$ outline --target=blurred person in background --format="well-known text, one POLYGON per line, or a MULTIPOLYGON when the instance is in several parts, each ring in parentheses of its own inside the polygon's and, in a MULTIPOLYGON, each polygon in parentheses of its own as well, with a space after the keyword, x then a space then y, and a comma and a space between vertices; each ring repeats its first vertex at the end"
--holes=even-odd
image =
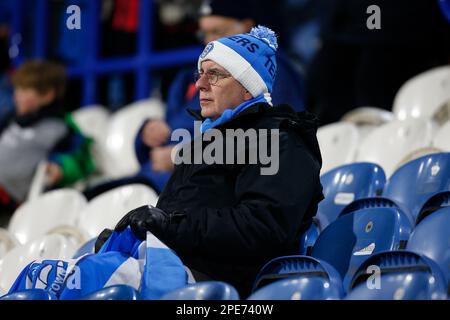
POLYGON ((307 72, 307 108, 317 115, 322 125, 338 121, 344 114, 352 109, 363 106, 372 106, 391 110, 395 95, 402 84, 412 77, 433 67, 449 63, 450 32, 436 0, 320 0, 323 44, 307 72), (370 5, 377 5, 380 9, 380 29, 369 29, 366 22, 373 13, 366 13, 370 5))
POLYGON ((41 60, 31 60, 22 64, 13 75, 14 96, 15 110, 0 122, 0 212, 9 214, 13 212, 19 204, 25 200, 35 171, 40 162, 47 160, 48 186, 67 185, 87 176, 94 170, 94 165, 90 151, 92 140, 83 136, 71 117, 65 114, 62 104, 65 88, 66 77, 64 68, 60 65, 52 62, 41 60))

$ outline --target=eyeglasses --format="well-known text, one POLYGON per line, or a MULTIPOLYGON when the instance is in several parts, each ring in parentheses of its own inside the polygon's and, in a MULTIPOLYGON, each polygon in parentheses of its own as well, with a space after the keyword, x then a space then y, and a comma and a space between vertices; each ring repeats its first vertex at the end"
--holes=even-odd
POLYGON ((194 79, 196 83, 203 75, 206 75, 208 82, 210 85, 214 85, 220 80, 218 79, 223 79, 228 78, 232 76, 231 74, 222 73, 212 70, 210 70, 206 72, 206 73, 202 71, 200 72, 198 71, 194 72, 194 79))

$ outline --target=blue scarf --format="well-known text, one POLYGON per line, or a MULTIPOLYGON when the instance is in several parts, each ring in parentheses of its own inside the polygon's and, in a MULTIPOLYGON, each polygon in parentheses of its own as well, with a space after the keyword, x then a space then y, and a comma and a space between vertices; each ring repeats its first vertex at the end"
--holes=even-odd
POLYGON ((227 109, 223 112, 221 116, 215 120, 208 118, 203 122, 200 129, 201 133, 203 133, 210 129, 229 121, 239 114, 241 112, 251 106, 257 103, 262 102, 266 102, 270 101, 263 95, 261 95, 256 97, 241 104, 233 109, 227 109))

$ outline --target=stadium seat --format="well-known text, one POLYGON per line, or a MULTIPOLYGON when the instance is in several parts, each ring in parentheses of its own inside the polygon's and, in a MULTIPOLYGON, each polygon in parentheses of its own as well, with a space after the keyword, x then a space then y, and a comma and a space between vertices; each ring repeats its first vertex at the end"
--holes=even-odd
POLYGON ((313 217, 313 222, 309 228, 300 236, 300 241, 299 254, 302 255, 310 255, 310 251, 312 248, 319 235, 321 230, 320 228, 320 224, 316 218, 317 217, 313 217))
POLYGON ((373 163, 354 163, 352 164, 344 165, 334 169, 321 176, 321 181, 325 198, 319 203, 318 212, 316 216, 319 221, 322 230, 337 218, 344 207, 355 200, 368 197, 374 197, 382 193, 386 180, 385 173, 381 167, 373 163))
POLYGON ((1 297, 0 300, 56 300, 56 298, 52 294, 45 290, 39 289, 29 289, 31 290, 20 291, 22 292, 17 292, 1 297))
POLYGON ((107 287, 97 291, 84 296, 81 300, 139 300, 139 294, 133 287, 125 285, 115 285, 113 286, 107 287))
POLYGON ((444 66, 432 69, 415 76, 402 85, 395 97, 393 105, 393 112, 399 120, 403 120, 413 118, 426 118, 430 119, 437 116, 440 110, 450 99, 450 66, 444 66))
POLYGON ((403 249, 408 241, 412 227, 409 219, 399 208, 393 207, 382 207, 378 208, 365 208, 347 213, 341 213, 341 216, 327 227, 319 236, 312 250, 311 256, 323 260, 334 266, 343 279, 344 288, 346 288, 352 276, 355 272, 357 268, 368 256, 381 251, 403 249))
POLYGON ((440 128, 439 129, 433 139, 433 146, 446 152, 450 152, 450 138, 449 140, 450 134, 450 121, 448 121, 440 128))
POLYGON ((24 244, 45 234, 55 228, 61 226, 75 226, 79 217, 80 213, 87 204, 85 197, 78 191, 71 189, 61 189, 48 192, 33 200, 28 201, 21 205, 14 213, 11 219, 8 229, 11 234, 17 239, 20 244, 24 244))
POLYGON ((403 121, 393 121, 378 128, 371 132, 360 144, 357 152, 356 161, 363 162, 371 162, 380 165, 385 171, 386 177, 390 177, 397 167, 405 157, 414 151, 421 148, 430 146, 434 135, 435 125, 430 121, 422 119, 411 119, 403 121))
POLYGON ((106 177, 116 178, 135 174, 139 169, 139 165, 135 155, 134 146, 135 136, 145 120, 149 118, 162 119, 164 111, 162 102, 156 99, 149 99, 136 102, 124 107, 110 117, 108 128, 101 142, 101 149, 102 153, 100 166, 106 177))
POLYGON ((420 221, 412 233, 406 248, 411 251, 424 255, 433 260, 439 265, 446 278, 447 283, 450 285, 450 207, 444 207, 428 215, 421 220, 420 221))
POLYGON ((0 228, 0 259, 2 259, 5 254, 11 250, 13 248, 18 245, 17 241, 6 229, 0 228))
POLYGON ((186 287, 175 290, 163 296, 160 300, 239 300, 239 295, 235 288, 228 284, 223 282, 213 281, 206 281, 204 282, 200 282, 186 286, 186 287))
POLYGON ((296 278, 315 278, 314 283, 321 283, 321 286, 332 287, 331 292, 337 292, 341 296, 343 295, 342 282, 341 277, 334 267, 324 261, 308 256, 285 256, 276 258, 270 261, 261 269, 256 278, 251 292, 256 292, 257 290, 277 281, 280 280, 296 278))
POLYGON ((86 254, 90 254, 95 252, 95 243, 97 239, 98 238, 92 238, 92 239, 83 244, 77 251, 74 255, 72 259, 76 259, 86 254))
POLYGON ((101 165, 107 161, 104 157, 105 152, 102 148, 103 146, 102 142, 105 140, 105 136, 107 133, 109 118, 110 117, 109 112, 106 108, 100 105, 89 105, 78 109, 72 113, 75 121, 85 135, 89 136, 95 140, 92 150, 93 157, 98 168, 97 169, 100 173, 103 172, 101 165))
POLYGON ((342 298, 344 292, 340 275, 331 265, 324 261, 307 256, 285 256, 276 258, 268 262, 261 270, 257 276, 253 288, 253 293, 248 299, 252 300, 279 299, 289 299, 293 300, 308 299, 338 299, 342 298))
POLYGON ((386 183, 382 196, 391 199, 408 212, 416 224, 419 212, 427 200, 433 195, 439 192, 450 190, 450 153, 438 153, 425 156, 412 161, 404 165, 397 170, 386 183))
POLYGON ((358 269, 350 285, 349 293, 345 299, 352 300, 401 300, 446 299, 446 285, 443 275, 441 271, 434 261, 424 256, 408 251, 392 251, 390 252, 383 252, 375 255, 366 260, 358 269))
POLYGON ((107 129, 109 117, 109 112, 104 106, 98 105, 90 105, 79 108, 72 113, 74 119, 76 123, 80 128, 84 134, 89 136, 93 138, 97 141, 101 140, 107 129))
POLYGON ((361 140, 364 138, 372 131, 376 128, 386 123, 393 121, 395 117, 393 113, 389 111, 375 107, 358 107, 358 108, 351 110, 345 114, 341 119, 342 122, 350 122, 356 125, 359 133, 360 139, 361 140))
POLYGON ((80 216, 78 227, 85 232, 87 238, 90 239, 98 236, 101 231, 106 228, 113 228, 125 214, 131 210, 143 205, 156 205, 157 199, 157 195, 154 190, 145 185, 137 184, 131 184, 112 189, 92 199, 84 209, 80 216))
POLYGON ((325 173, 329 170, 341 165, 353 162, 359 141, 359 136, 357 127, 352 123, 337 122, 335 123, 320 127, 317 132, 317 137, 319 144, 323 161, 322 165, 321 174, 325 173))
POLYGON ((21 246, 16 247, 7 253, 0 262, 0 286, 4 292, 8 291, 22 270, 31 262, 35 260, 52 259, 57 259, 66 260, 72 257, 76 248, 73 242, 61 235, 53 234, 51 235, 47 235, 21 246))
POLYGON ((329 285, 323 278, 317 277, 294 277, 274 282, 266 286, 261 288, 251 295, 247 300, 336 300, 342 298, 342 292, 334 287, 329 285))

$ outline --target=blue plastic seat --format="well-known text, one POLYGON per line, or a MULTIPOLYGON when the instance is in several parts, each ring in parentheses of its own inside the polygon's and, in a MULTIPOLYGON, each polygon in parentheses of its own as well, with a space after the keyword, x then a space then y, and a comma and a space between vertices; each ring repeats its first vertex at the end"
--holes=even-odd
POLYGON ((28 290, 25 290, 20 292, 16 292, 8 295, 4 295, 4 296, 0 298, 0 300, 56 300, 56 298, 52 294, 47 291, 40 289, 32 289, 28 290))
POLYGON ((349 292, 345 299, 354 300, 401 300, 446 299, 446 286, 443 274, 437 264, 430 259, 422 255, 407 251, 392 251, 390 252, 383 252, 375 255, 366 260, 358 269, 350 285, 349 292), (375 273, 373 267, 378 268, 378 274, 375 273))
POLYGON ((428 215, 421 220, 412 233, 406 248, 411 251, 424 255, 433 260, 439 265, 450 288, 450 207, 444 207, 428 215))
POLYGON ((227 283, 216 281, 207 281, 203 282, 199 282, 173 291, 163 296, 160 300, 239 300, 239 295, 235 288, 227 283))
POLYGON ((312 248, 320 233, 320 228, 318 220, 314 217, 313 222, 306 232, 303 233, 300 237, 300 243, 299 254, 302 255, 310 255, 310 252, 312 248))
POLYGON ((446 191, 442 192, 439 192, 431 196, 425 203, 422 207, 417 217, 417 224, 418 224, 427 216, 441 208, 450 207, 450 191, 446 191))
POLYGON ((324 230, 331 222, 335 221, 344 207, 355 200, 368 197, 374 197, 380 195, 385 185, 386 177, 383 169, 377 164, 365 162, 344 165, 336 168, 328 172, 321 176, 321 182, 323 186, 323 191, 325 198, 319 203, 318 212, 316 216, 320 223, 321 230, 324 230))
POLYGON ((416 224, 418 216, 425 202, 434 194, 445 191, 450 191, 450 153, 437 153, 424 156, 409 162, 398 169, 394 173, 389 179, 385 186, 382 196, 391 199, 404 209, 408 211, 408 213, 416 224))
MULTIPOLYGON (((260 292, 261 297, 270 294, 270 288, 268 292, 261 290, 281 280, 296 279, 304 279, 302 281, 289 283, 290 289, 292 295, 297 289, 304 288, 302 295, 304 299, 313 299, 321 297, 321 299, 333 299, 343 296, 342 280, 339 274, 331 265, 324 261, 307 256, 282 256, 274 259, 270 261, 261 269, 256 278, 252 291, 256 294, 256 291, 260 292)), ((253 294, 251 299, 257 299, 253 294)), ((286 298, 290 295, 286 292, 286 298)))
POLYGON ((412 226, 406 215, 400 209, 393 207, 389 208, 383 207, 378 208, 364 208, 341 215, 336 221, 331 224, 321 233, 312 250, 312 256, 325 261, 334 266, 343 279, 344 289, 348 287, 348 283, 360 264, 369 256, 375 253, 388 250, 396 250, 404 248, 409 238, 412 226))
POLYGON ((94 253, 95 249, 95 243, 97 239, 98 238, 94 238, 88 241, 79 248, 75 254, 74 253, 73 259, 76 259, 86 254, 94 253))
POLYGON ((247 300, 334 300, 341 299, 343 293, 342 288, 337 288, 331 285, 322 277, 304 277, 293 277, 271 283, 268 285, 261 288, 252 294, 247 300))
POLYGON ((83 297, 82 296, 82 300, 139 300, 139 295, 137 291, 132 287, 125 285, 115 285, 113 286, 107 287, 89 294, 83 297))

